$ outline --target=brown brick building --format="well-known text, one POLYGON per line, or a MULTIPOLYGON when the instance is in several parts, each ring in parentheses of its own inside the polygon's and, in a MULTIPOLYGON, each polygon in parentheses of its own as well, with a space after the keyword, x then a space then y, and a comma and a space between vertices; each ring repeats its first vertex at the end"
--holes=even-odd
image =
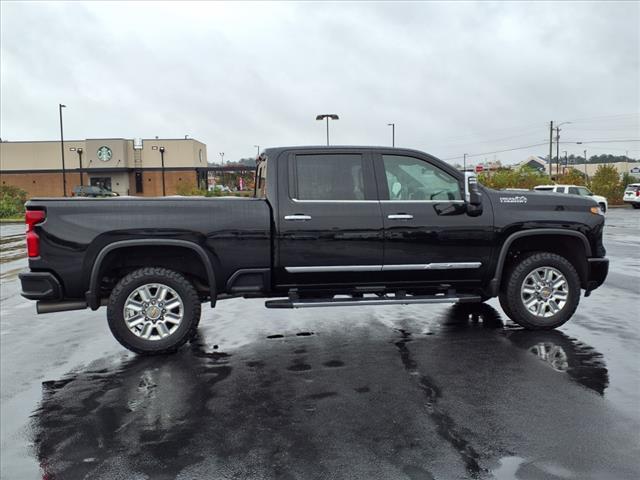
POLYGON ((206 145, 194 139, 89 139, 64 141, 64 171, 62 164, 61 142, 54 141, 0 142, 0 181, 2 185, 12 185, 27 191, 29 197, 40 196, 63 196, 63 186, 66 178, 66 194, 71 197, 75 187, 82 185, 100 186, 122 195, 159 196, 163 194, 163 175, 166 195, 175 195, 180 187, 206 187, 207 175, 207 158, 206 145))

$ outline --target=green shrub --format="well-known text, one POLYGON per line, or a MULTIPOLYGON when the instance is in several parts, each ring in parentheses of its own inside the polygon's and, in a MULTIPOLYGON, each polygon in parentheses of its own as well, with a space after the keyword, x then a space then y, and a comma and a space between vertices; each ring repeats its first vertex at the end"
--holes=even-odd
POLYGON ((23 216, 25 211, 24 204, 27 199, 27 192, 11 185, 2 185, 0 188, 0 218, 14 218, 23 216))
POLYGON ((534 186, 550 182, 547 175, 543 173, 527 167, 518 169, 501 168, 493 172, 483 172, 478 175, 478 180, 484 185, 490 188, 498 189, 511 188, 515 188, 532 189, 534 186))
POLYGON ((611 165, 600 165, 592 177, 589 185, 592 191, 596 194, 606 197, 610 204, 621 204, 625 186, 621 180, 617 169, 611 165))

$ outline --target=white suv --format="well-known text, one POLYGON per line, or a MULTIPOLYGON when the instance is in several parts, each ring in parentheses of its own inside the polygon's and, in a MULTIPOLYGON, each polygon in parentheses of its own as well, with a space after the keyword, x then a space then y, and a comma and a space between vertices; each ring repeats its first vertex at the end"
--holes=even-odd
POLYGON ((590 197, 597 202, 604 214, 608 208, 608 203, 605 197, 593 194, 587 187, 574 185, 540 185, 533 188, 537 191, 547 191, 559 193, 571 194, 590 197))
POLYGON ((640 183, 635 183, 627 185, 624 193, 623 198, 624 203, 628 203, 632 205, 636 209, 640 208, 640 183))

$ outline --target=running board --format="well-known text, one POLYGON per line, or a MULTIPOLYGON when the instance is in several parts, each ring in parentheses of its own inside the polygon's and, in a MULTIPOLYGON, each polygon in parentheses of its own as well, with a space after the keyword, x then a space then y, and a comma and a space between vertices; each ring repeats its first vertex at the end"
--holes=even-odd
POLYGON ((360 298, 339 298, 307 299, 293 298, 265 301, 265 308, 301 308, 343 306, 368 305, 390 305, 452 303, 481 302, 481 297, 477 295, 463 294, 441 294, 439 295, 431 295, 415 296, 407 295, 399 296, 381 297, 377 296, 360 298))

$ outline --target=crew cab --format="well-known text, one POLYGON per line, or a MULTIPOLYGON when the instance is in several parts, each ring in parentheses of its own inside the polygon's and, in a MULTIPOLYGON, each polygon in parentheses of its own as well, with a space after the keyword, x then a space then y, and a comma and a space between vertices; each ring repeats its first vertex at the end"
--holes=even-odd
POLYGON ((574 195, 579 195, 585 197, 592 198, 600 207, 603 213, 606 213, 608 206, 608 202, 606 197, 593 194, 587 187, 575 185, 561 185, 555 184, 553 185, 541 185, 534 187, 534 191, 546 191, 574 195))
POLYGON ((203 302, 215 307, 217 302, 234 297, 263 297, 267 308, 291 308, 463 302, 481 302, 497 295, 504 311, 514 321, 527 329, 551 329, 563 324, 575 313, 583 290, 586 296, 604 282, 609 268, 602 240, 604 217, 591 199, 540 192, 503 192, 481 186, 472 174, 465 174, 432 156, 416 150, 375 147, 287 147, 266 149, 257 160, 254 198, 210 197, 30 199, 26 205, 29 270, 20 274, 23 296, 36 301, 39 313, 106 306, 107 320, 116 339, 135 352, 149 354, 173 352, 195 335, 203 302))

